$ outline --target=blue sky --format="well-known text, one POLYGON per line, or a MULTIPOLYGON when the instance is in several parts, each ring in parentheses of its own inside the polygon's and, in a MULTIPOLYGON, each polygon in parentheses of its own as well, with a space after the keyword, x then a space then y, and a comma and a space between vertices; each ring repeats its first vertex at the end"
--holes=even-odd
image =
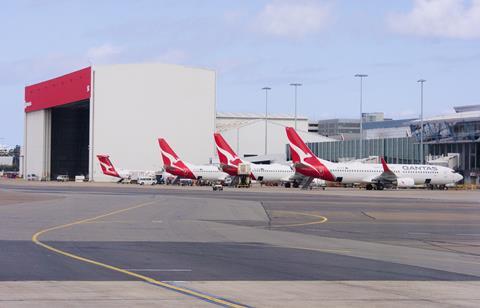
POLYGON ((155 61, 211 68, 217 70, 218 110, 229 112, 264 112, 264 95, 260 89, 267 85, 272 88, 269 98, 271 113, 293 114, 293 90, 288 83, 299 82, 304 83, 299 92, 299 113, 312 119, 358 116, 359 86, 353 75, 360 72, 370 74, 365 82, 364 112, 384 111, 388 117, 399 118, 416 116, 419 112, 419 87, 415 80, 425 77, 425 115, 449 113, 453 105, 480 104, 480 89, 477 76, 480 65, 480 0, 398 0, 394 1, 374 0, 291 0, 243 1, 239 0, 155 1, 64 1, 3 1, 0 13, 0 94, 0 144, 21 144, 23 136, 23 86, 94 64, 146 62, 155 61))

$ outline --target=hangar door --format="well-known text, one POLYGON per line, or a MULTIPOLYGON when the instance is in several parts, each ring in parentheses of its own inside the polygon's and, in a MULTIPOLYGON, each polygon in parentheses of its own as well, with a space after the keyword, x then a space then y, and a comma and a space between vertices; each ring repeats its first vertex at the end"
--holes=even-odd
POLYGON ((51 136, 50 169, 51 179, 55 180, 58 175, 67 175, 72 179, 77 175, 88 176, 89 162, 89 100, 79 102, 60 106, 52 108, 51 113, 51 136))

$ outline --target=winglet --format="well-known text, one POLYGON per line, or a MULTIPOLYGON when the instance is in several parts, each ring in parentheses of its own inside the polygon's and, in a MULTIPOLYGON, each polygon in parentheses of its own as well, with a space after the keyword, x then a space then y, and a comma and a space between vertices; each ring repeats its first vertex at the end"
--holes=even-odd
POLYGON ((388 166, 384 158, 385 157, 380 157, 381 161, 384 171, 385 172, 392 172, 388 166))

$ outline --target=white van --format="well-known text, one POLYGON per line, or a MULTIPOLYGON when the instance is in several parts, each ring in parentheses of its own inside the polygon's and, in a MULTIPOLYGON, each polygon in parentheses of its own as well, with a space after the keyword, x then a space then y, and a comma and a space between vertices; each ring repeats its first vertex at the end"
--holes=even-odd
POLYGON ((67 175, 58 175, 56 179, 58 181, 65 182, 69 181, 69 176, 67 175))
POLYGON ((139 177, 137 181, 138 184, 141 185, 155 185, 157 182, 155 178, 151 177, 139 177))

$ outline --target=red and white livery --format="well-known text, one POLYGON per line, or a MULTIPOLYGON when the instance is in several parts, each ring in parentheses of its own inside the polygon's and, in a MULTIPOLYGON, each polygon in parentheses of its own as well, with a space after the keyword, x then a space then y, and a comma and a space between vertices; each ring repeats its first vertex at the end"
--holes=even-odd
POLYGON ((105 175, 111 176, 114 177, 121 178, 119 174, 115 169, 115 168, 111 162, 108 155, 97 155, 102 171, 105 175))
POLYGON ((173 150, 164 138, 159 138, 158 141, 160 148, 165 170, 169 173, 178 177, 196 180, 223 181, 229 175, 222 171, 219 167, 212 165, 195 165, 181 160, 177 154, 173 150))
POLYGON ((215 132, 214 137, 218 154, 222 169, 231 176, 238 176, 238 169, 240 164, 250 164, 251 178, 258 181, 265 182, 288 182, 293 180, 295 175, 294 169, 290 165, 274 164, 267 165, 265 164, 257 164, 242 160, 237 155, 226 141, 221 134, 215 132))
POLYGON ((370 190, 374 188, 380 190, 386 186, 411 187, 418 185, 438 185, 442 186, 446 185, 453 184, 463 179, 463 176, 455 172, 453 169, 439 166, 425 165, 416 165, 392 164, 388 165, 382 157, 381 164, 373 164, 357 162, 345 163, 336 163, 321 159, 315 156, 292 127, 287 127, 286 131, 289 142, 292 158, 296 171, 309 177, 350 184, 360 183, 365 184, 367 189, 370 190))
POLYGON ((98 158, 103 174, 108 176, 118 178, 120 182, 132 180, 136 179, 140 176, 154 176, 156 171, 137 171, 122 169, 116 169, 110 159, 109 155, 99 154, 101 155, 97 155, 97 160, 98 158))

